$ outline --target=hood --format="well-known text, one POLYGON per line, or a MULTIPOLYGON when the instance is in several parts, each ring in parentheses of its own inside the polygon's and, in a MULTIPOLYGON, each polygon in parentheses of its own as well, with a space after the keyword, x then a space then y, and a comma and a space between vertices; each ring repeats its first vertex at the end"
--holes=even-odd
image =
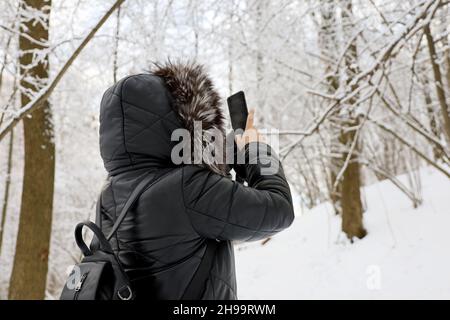
MULTIPOLYGON (((106 170, 113 175, 129 170, 142 168, 174 166, 171 157, 172 148, 180 142, 171 140, 172 132, 179 128, 185 128, 193 135, 194 121, 202 121, 202 139, 191 142, 207 148, 214 143, 207 138, 212 130, 218 130, 224 133, 224 118, 221 107, 220 98, 210 79, 202 66, 194 63, 174 63, 168 62, 161 65, 156 63, 149 73, 129 76, 121 80, 107 90, 103 96, 100 109, 100 149, 106 170)), ((213 160, 201 157, 203 161, 202 165, 219 174, 225 174, 225 165, 217 163, 213 160)), ((191 148, 192 152, 203 149, 199 148, 191 148)))

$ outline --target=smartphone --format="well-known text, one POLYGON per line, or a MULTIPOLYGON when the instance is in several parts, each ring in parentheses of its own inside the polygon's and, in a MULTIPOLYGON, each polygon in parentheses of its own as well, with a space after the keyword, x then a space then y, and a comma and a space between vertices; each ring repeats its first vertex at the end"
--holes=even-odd
POLYGON ((243 91, 240 91, 227 98, 227 102, 229 109, 232 127, 235 131, 239 129, 245 130, 248 115, 248 111, 245 96, 243 91))

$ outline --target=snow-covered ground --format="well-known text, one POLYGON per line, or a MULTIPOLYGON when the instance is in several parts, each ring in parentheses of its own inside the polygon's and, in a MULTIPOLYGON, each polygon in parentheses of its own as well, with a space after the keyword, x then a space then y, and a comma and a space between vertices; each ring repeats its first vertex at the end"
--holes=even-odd
POLYGON ((450 299, 450 180, 434 170, 425 168, 421 172, 424 204, 416 209, 412 208, 411 201, 390 183, 386 181, 365 187, 365 195, 368 205, 368 210, 365 214, 364 221, 368 234, 365 238, 350 244, 340 231, 341 219, 333 214, 329 204, 323 204, 309 211, 296 210, 296 219, 289 229, 277 235, 264 245, 260 242, 248 243, 236 246, 236 258, 238 289, 239 299, 436 299, 450 299))

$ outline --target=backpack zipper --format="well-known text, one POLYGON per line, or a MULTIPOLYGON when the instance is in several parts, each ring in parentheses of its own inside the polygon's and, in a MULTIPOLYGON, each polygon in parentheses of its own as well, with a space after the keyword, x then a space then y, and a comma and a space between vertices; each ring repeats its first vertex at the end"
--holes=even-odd
POLYGON ((75 288, 75 291, 74 300, 78 300, 78 296, 81 290, 81 288, 85 279, 86 279, 88 273, 84 273, 81 277, 75 288))

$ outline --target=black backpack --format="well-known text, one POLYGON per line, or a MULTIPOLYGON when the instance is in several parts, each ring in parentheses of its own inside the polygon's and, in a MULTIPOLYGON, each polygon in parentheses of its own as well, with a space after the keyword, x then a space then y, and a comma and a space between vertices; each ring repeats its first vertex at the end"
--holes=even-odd
MULTIPOLYGON (((123 268, 117 256, 110 245, 109 241, 116 233, 128 212, 143 192, 149 188, 158 179, 148 174, 138 185, 127 200, 120 214, 106 238, 101 229, 101 219, 100 215, 101 205, 100 196, 97 205, 97 222, 100 226, 90 221, 80 222, 75 229, 75 238, 76 242, 84 256, 81 262, 74 266, 63 289, 60 300, 131 300, 136 298, 136 294, 133 290, 131 282, 123 268), (83 227, 88 227, 94 234, 96 243, 89 248, 84 241, 82 235, 82 231, 83 227)), ((200 264, 181 300, 192 300, 201 299, 206 286, 208 275, 212 265, 218 242, 214 240, 208 240, 206 251, 200 264)))

